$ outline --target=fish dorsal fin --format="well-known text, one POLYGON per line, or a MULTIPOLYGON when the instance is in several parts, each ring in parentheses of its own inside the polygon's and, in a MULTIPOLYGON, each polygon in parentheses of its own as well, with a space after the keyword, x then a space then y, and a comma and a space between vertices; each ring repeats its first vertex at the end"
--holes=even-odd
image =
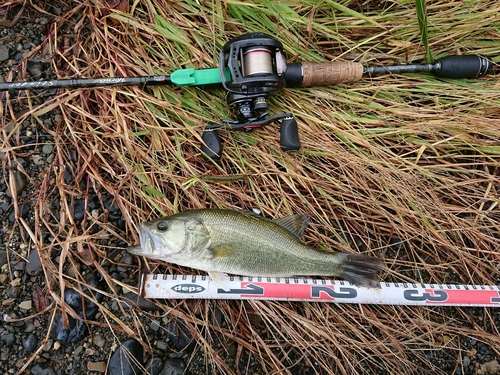
POLYGON ((310 220, 310 216, 306 213, 302 213, 300 214, 292 215, 277 219, 271 220, 275 223, 286 229, 299 238, 297 239, 301 239, 304 231, 306 228, 310 220))

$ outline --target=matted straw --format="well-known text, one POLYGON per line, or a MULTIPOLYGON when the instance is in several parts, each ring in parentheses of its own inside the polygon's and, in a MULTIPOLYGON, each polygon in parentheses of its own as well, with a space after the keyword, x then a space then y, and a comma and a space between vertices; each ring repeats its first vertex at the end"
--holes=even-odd
MULTIPOLYGON (((114 289, 134 287, 106 276, 103 266, 113 249, 108 246, 110 237, 133 245, 138 239, 134 223, 193 208, 218 207, 241 209, 259 208, 266 217, 273 218, 306 211, 313 218, 304 238, 312 245, 345 252, 360 252, 384 258, 386 265, 382 280, 434 283, 499 284, 499 249, 500 88, 495 78, 461 81, 439 80, 427 74, 387 76, 331 87, 285 90, 270 99, 273 113, 292 112, 297 120, 303 149, 295 153, 283 153, 279 147, 279 132, 274 124, 250 133, 221 133, 226 147, 220 165, 203 160, 199 153, 202 131, 206 124, 230 117, 223 92, 191 88, 141 87, 82 89, 61 92, 48 103, 29 112, 34 117, 58 107, 62 113, 55 129, 46 129, 54 136, 57 155, 41 187, 33 241, 42 255, 49 292, 60 307, 64 285, 84 284, 81 274, 71 278, 49 258, 49 249, 60 248, 61 265, 82 262, 105 275, 107 299, 121 299, 114 289), (73 224, 71 202, 78 198, 86 199, 94 191, 104 201, 110 197, 123 214, 124 228, 111 227, 104 211, 97 217, 88 214, 83 225, 73 224), (54 198, 67 203, 56 220, 51 210, 54 198), (50 243, 39 234, 43 227, 52 233, 50 243), (73 177, 69 182, 63 177, 69 169, 73 177)), ((173 2, 150 0, 131 3, 125 12, 87 2, 75 16, 71 49, 64 49, 56 31, 49 41, 59 78, 166 74, 183 67, 206 68, 217 65, 219 50, 230 38, 249 31, 266 32, 281 39, 290 60, 323 61, 341 57, 371 64, 420 61, 426 54, 420 42, 417 18, 413 2, 372 3, 309 2, 299 5, 269 2, 173 2)), ((328 305, 309 303, 202 301, 156 303, 166 317, 185 319, 197 342, 189 373, 196 373, 195 358, 200 355, 215 373, 240 374, 246 369, 269 374, 319 373, 324 374, 388 373, 448 373, 461 366, 467 337, 485 342, 500 355, 499 322, 494 310, 461 308, 328 305), (449 363, 440 363, 437 358, 452 358, 449 363)), ((479 0, 469 5, 437 1, 427 6, 428 42, 435 58, 450 54, 475 53, 493 56, 500 54, 500 4, 496 1, 479 0)), ((155 317, 138 312, 112 312, 102 308, 104 322, 117 338, 129 335, 150 346, 141 320, 155 317)), ((145 261, 147 270, 185 273, 194 271, 155 261, 145 261)))

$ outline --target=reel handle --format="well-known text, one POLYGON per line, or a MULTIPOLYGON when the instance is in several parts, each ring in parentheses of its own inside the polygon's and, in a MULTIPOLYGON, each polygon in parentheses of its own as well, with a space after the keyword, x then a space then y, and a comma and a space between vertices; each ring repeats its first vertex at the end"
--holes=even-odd
MULTIPOLYGON (((298 133, 298 126, 296 121, 290 113, 283 114, 272 116, 264 120, 260 121, 238 124, 227 127, 230 130, 242 129, 251 130, 256 127, 260 127, 283 118, 280 124, 280 146, 283 151, 295 151, 300 149, 300 141, 298 133)), ((206 127, 202 134, 202 141, 201 148, 202 156, 207 160, 219 161, 222 155, 222 142, 216 130, 217 129, 223 127, 223 125, 213 124, 206 127)))
POLYGON ((298 133, 298 126, 296 120, 292 117, 288 117, 283 119, 280 126, 280 146, 283 151, 295 151, 300 149, 300 141, 298 133))
POLYGON ((206 160, 210 160, 219 161, 222 155, 222 143, 220 138, 216 130, 204 129, 202 136, 202 143, 201 147, 202 155, 206 160))

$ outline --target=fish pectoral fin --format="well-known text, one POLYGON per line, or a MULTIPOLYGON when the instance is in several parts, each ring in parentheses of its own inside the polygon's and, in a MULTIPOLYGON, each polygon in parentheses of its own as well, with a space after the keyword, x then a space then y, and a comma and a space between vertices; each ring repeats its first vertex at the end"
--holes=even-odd
POLYGON ((298 237, 298 239, 301 239, 304 231, 308 225, 310 220, 310 216, 306 213, 292 215, 277 219, 271 220, 275 223, 286 229, 298 237))
POLYGON ((212 280, 222 289, 227 292, 231 289, 227 279, 226 276, 228 275, 222 272, 214 271, 208 271, 209 276, 211 280, 212 280))
POLYGON ((230 244, 224 244, 212 247, 211 248, 212 255, 212 259, 223 258, 232 257, 234 254, 234 248, 235 248, 233 244, 229 243, 230 244))

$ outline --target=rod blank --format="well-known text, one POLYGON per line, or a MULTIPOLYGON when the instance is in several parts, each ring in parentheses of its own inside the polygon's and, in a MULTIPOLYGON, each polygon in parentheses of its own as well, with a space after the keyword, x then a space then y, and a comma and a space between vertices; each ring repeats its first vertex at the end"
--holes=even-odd
POLYGON ((55 89, 56 88, 89 88, 100 87, 123 86, 140 86, 163 85, 171 85, 172 83, 169 76, 144 76, 142 77, 127 77, 105 78, 79 79, 57 80, 40 81, 22 82, 24 81, 0 83, 0 91, 15 90, 55 89))

